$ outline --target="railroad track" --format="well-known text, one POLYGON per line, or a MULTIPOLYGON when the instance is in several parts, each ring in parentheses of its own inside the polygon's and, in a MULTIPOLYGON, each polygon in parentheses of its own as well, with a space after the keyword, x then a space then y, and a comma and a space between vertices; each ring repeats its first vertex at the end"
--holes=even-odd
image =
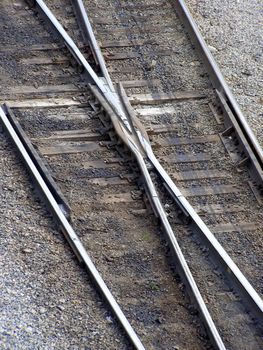
MULTIPOLYGON (((193 38, 200 41, 196 46, 205 58, 205 66, 199 62, 170 2, 134 5, 124 2, 85 4, 107 63, 106 67, 86 18, 80 18, 79 0, 72 3, 49 3, 50 7, 77 44, 73 43, 42 1, 31 2, 43 16, 44 24, 30 14, 33 27, 40 31, 39 42, 26 51, 21 47, 15 58, 19 73, 33 70, 32 76, 26 75, 27 85, 23 90, 13 85, 7 88, 4 97, 41 155, 45 158, 55 179, 70 202, 72 225, 81 234, 82 246, 64 215, 70 209, 62 197, 63 210, 47 202, 78 256, 93 274, 94 268, 83 247, 87 247, 105 279, 124 310, 123 314, 96 272, 94 278, 135 348, 169 348, 176 346, 192 349, 213 346, 220 349, 260 348, 259 332, 262 320, 262 300, 214 237, 213 232, 258 291, 260 291, 260 251, 255 243, 259 241, 262 205, 262 151, 245 121, 234 99, 200 37, 193 32, 195 28, 182 1, 178 1, 177 9, 193 38), (158 226, 147 208, 148 204, 159 219, 170 244, 171 258, 193 304, 189 304, 181 284, 177 284, 164 256, 166 251, 156 233, 158 226), (247 257, 242 254, 244 241, 248 242, 245 247, 255 245, 247 257), (209 72, 214 88, 210 85, 205 68, 209 72), (114 82, 123 82, 114 89, 110 76, 114 82), (70 54, 66 53, 61 44, 65 42, 70 54), (131 327, 124 315, 128 317, 136 332, 131 327), (84 83, 80 76, 80 67, 84 76, 84 83), (201 325, 205 325, 208 341, 201 325), (198 309, 199 316, 190 311, 198 309), (47 24, 51 25, 51 32, 47 31, 47 24), (160 15, 165 16, 165 21, 160 21, 160 15), (84 57, 76 46, 85 52, 84 57), (73 16, 78 15, 78 24, 73 16)), ((3 121, 9 118, 15 126, 13 113, 3 106, 1 114, 3 121)), ((19 19, 30 15, 20 9, 19 19)), ((50 187, 42 196, 49 196, 50 187)))

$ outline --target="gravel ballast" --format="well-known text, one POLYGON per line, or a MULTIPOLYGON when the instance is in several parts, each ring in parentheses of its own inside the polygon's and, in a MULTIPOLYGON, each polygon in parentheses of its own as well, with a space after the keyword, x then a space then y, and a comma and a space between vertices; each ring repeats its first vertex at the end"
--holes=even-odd
MULTIPOLYGON (((0 132, 0 261, 2 273, 0 280, 0 302, 2 312, 0 316, 0 349, 125 349, 129 348, 127 341, 96 291, 87 274, 78 264, 73 254, 32 188, 30 181, 8 139, 0 132)), ((245 115, 261 144, 263 144, 262 125, 262 98, 259 91, 262 86, 260 60, 260 29, 258 21, 259 1, 239 1, 231 2, 215 0, 208 1, 188 0, 187 4, 245 115)), ((16 61, 11 55, 2 60, 4 68, 0 82, 3 87, 9 84, 15 84, 19 78, 21 84, 29 85, 32 77, 19 70, 20 65, 16 66, 16 61)), ((94 257, 103 265, 109 265, 109 277, 112 269, 116 274, 117 269, 114 264, 123 268, 125 261, 122 255, 114 255, 108 248, 111 237, 107 232, 107 239, 104 246, 108 249, 107 254, 100 259, 97 248, 93 249, 94 257)), ((149 313, 142 313, 140 309, 128 307, 128 311, 132 310, 135 319, 146 319, 157 328, 164 329, 169 320, 149 313)), ((177 340, 183 337, 183 333, 179 330, 182 324, 187 333, 188 317, 184 324, 178 316, 186 314, 185 306, 180 304, 182 310, 176 313, 178 327, 174 322, 170 331, 177 340)), ((28 34, 28 27, 35 19, 31 14, 18 21, 18 37, 23 36, 22 27, 28 34)), ((150 292, 144 297, 154 302, 153 293, 165 295, 158 284, 149 281, 150 292)), ((33 121, 39 130, 42 124, 41 113, 37 119, 35 113, 30 126, 24 128, 34 138, 33 121)), ((134 274, 143 273, 146 268, 134 258, 131 265, 134 269, 134 274)), ((78 223, 79 215, 75 215, 75 224, 81 225, 83 235, 89 236, 87 226, 82 217, 78 223)), ((194 349, 186 344, 191 336, 189 331, 184 344, 184 338, 178 347, 174 345, 173 349, 194 349)), ((130 296, 137 286, 123 293, 116 287, 116 295, 130 296)), ((101 231, 96 227, 93 241, 97 242, 103 237, 101 231)), ((121 225, 114 225, 113 221, 108 220, 112 230, 113 238, 121 225)), ((24 11, 24 1, 18 1, 14 11, 24 11)), ((77 192, 73 193, 64 189, 63 193, 77 199, 81 197, 77 192)), ((143 235, 143 240, 148 241, 150 224, 143 235)), ((54 129, 65 127, 60 120, 54 129)), ((152 260, 150 254, 145 261, 145 266, 152 260)), ((85 180, 90 172, 86 171, 81 175, 85 180)), ((130 228, 136 233, 140 230, 135 226, 130 228)), ((42 83, 46 82, 47 74, 43 74, 42 83)), ((83 169, 71 167, 68 172, 83 169)), ((120 276, 126 276, 128 270, 124 270, 120 276)), ((36 40, 34 35, 29 34, 30 40, 36 40)), ((3 27, 8 32, 8 21, 3 27)), ((194 84, 194 80, 189 82, 186 78, 186 84, 194 84)), ((195 341, 197 348, 201 339, 195 341)), ((123 235, 118 234, 122 243, 123 235)), ((127 265, 131 255, 127 255, 127 265)), ((159 333, 153 332, 157 339, 159 333)), ((93 214, 95 223, 98 218, 93 214)), ((140 299, 134 297, 131 302, 140 299)), ((40 74, 37 67, 35 74, 40 74)), ((14 36, 14 47, 17 40, 14 36)), ((134 246, 129 242, 132 251, 134 246)), ((89 220, 92 216, 89 211, 89 220)), ((178 301, 177 295, 173 298, 178 301)))
POLYGON ((258 0, 229 1, 223 0, 217 0, 203 1, 197 0, 187 0, 186 2, 192 15, 196 22, 201 33, 209 46, 212 53, 233 93, 252 129, 256 135, 262 147, 263 144, 263 102, 262 91, 263 85, 262 62, 262 25, 260 25, 260 9, 262 12, 262 2, 258 0))

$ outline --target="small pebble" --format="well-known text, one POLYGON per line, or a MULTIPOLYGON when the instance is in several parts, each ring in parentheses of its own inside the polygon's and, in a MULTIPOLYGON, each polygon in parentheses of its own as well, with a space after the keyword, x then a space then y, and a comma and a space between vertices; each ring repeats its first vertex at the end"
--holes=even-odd
POLYGON ((213 52, 217 52, 218 51, 214 46, 208 45, 209 50, 213 53, 213 52))

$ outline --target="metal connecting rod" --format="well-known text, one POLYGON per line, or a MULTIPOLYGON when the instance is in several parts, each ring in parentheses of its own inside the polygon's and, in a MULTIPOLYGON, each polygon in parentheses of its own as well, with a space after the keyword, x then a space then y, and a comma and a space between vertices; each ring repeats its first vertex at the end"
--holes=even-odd
POLYGON ((85 266, 94 280, 99 290, 110 306, 114 314, 124 329, 135 349, 140 350, 145 350, 145 349, 140 340, 127 319, 113 296, 100 275, 81 242, 66 218, 42 177, 30 157, 24 146, 7 117, 3 108, 4 107, 0 107, 0 120, 4 127, 19 153, 22 159, 42 194, 52 214, 56 220, 74 252, 78 258, 85 266))

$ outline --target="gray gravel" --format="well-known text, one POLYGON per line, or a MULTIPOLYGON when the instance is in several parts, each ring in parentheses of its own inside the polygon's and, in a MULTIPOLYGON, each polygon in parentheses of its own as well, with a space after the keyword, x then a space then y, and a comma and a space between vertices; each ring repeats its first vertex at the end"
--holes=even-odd
MULTIPOLYGON (((87 275, 79 267, 69 249, 56 230, 42 205, 36 204, 36 198, 29 186, 29 182, 10 146, 1 136, 0 149, 0 263, 2 274, 0 281, 0 349, 106 349, 110 343, 112 348, 127 349, 126 345, 119 344, 118 328, 109 321, 110 317, 94 290, 91 284, 87 283, 87 275)), ((260 30, 258 19, 259 1, 234 1, 230 2, 215 0, 207 1, 189 0, 188 3, 199 26, 209 45, 213 47, 213 53, 241 105, 245 115, 262 143, 262 96, 260 101, 261 74, 260 30)))
POLYGON ((18 159, 11 145, 0 132, 0 267, 1 271, 0 282, 0 349, 34 350, 39 349, 47 350, 56 349, 84 350, 95 349, 128 349, 128 345, 122 340, 119 330, 96 292, 86 272, 80 268, 70 249, 54 225, 43 205, 37 201, 23 166, 18 159))
POLYGON ((263 5, 262 1, 258 0, 237 0, 233 1, 223 0, 187 0, 186 2, 198 26, 208 45, 212 47, 212 52, 215 58, 232 90, 245 116, 260 142, 263 146, 263 101, 262 90, 263 86, 262 61, 262 39, 263 31, 260 22, 263 5))

